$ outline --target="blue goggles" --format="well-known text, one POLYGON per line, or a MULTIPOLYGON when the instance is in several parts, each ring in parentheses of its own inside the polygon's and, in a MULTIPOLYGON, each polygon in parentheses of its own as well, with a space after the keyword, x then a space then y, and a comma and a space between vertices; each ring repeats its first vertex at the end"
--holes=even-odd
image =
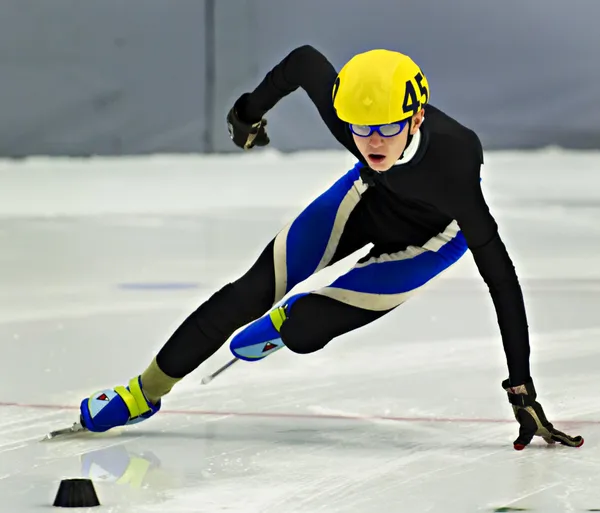
POLYGON ((375 132, 376 132, 383 137, 392 137, 400 134, 408 123, 408 120, 404 120, 398 122, 380 125, 365 125, 349 124, 349 127, 352 133, 360 137, 369 137, 375 132))

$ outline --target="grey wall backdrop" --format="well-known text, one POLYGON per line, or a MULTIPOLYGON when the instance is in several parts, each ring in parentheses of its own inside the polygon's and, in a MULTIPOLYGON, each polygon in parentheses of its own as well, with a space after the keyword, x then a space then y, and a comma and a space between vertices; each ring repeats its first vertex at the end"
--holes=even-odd
MULTIPOLYGON (((255 87, 267 71, 295 47, 308 43, 322 50, 338 68, 356 52, 382 46, 410 54, 426 71, 432 88, 432 102, 477 131, 487 148, 528 148, 551 145, 580 148, 600 148, 600 3, 596 0, 506 0, 499 2, 484 0, 397 0, 195 0, 105 0, 96 3, 91 0, 0 0, 0 156, 50 155, 137 154, 161 152, 238 151, 229 141, 223 117, 238 95, 255 87)), ((302 90, 281 101, 268 116, 273 147, 286 151, 337 147, 302 90)))

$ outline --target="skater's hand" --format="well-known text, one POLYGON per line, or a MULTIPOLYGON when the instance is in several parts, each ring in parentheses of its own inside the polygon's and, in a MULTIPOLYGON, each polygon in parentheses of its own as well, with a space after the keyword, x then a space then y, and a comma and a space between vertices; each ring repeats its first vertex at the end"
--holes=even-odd
POLYGON ((253 120, 249 120, 243 119, 243 112, 240 112, 240 108, 243 104, 244 100, 247 96, 247 93, 242 96, 230 110, 227 115, 227 125, 230 136, 235 145, 245 150, 251 149, 255 146, 266 146, 270 141, 265 129, 267 123, 267 119, 253 120))
POLYGON ((534 436, 540 436, 549 444, 553 444, 557 442, 567 446, 576 447, 580 447, 584 442, 583 438, 579 436, 572 437, 554 428, 553 426, 547 419, 541 405, 536 401, 537 395, 531 378, 523 384, 515 386, 511 386, 508 380, 503 381, 502 386, 507 392, 509 401, 512 405, 516 420, 520 423, 519 436, 514 442, 514 449, 521 450, 530 443, 534 436))

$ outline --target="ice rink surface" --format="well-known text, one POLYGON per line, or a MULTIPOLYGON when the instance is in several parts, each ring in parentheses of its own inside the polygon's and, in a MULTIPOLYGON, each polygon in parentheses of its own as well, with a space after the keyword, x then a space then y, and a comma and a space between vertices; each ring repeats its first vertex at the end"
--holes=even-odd
MULTIPOLYGON (((423 512, 459 513, 505 511, 569 512, 600 511, 600 222, 600 154, 549 151, 489 154, 484 171, 484 188, 524 287, 532 339, 532 369, 542 406, 557 427, 587 440, 581 449, 548 446, 538 438, 522 453, 511 449, 518 427, 500 384, 507 373, 493 306, 470 255, 422 293, 382 320, 332 342, 323 351, 302 357, 283 350, 258 363, 239 363, 207 386, 199 381, 230 358, 227 345, 165 397, 162 413, 145 423, 109 434, 40 443, 47 431, 71 424, 80 400, 96 390, 122 384, 142 370, 179 323, 209 295, 247 269, 277 230, 348 167, 348 158, 338 153, 212 157, 155 157, 146 159, 44 160, 0 162, 0 512, 49 512, 61 478, 92 477, 102 505, 97 511, 128 512, 328 513, 423 512)), ((318 276, 307 288, 323 284, 352 264, 352 258, 318 276)))

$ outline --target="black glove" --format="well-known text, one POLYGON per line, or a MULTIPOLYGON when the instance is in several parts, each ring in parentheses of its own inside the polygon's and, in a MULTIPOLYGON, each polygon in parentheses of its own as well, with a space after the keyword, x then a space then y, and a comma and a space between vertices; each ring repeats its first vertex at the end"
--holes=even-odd
POLYGON ((549 444, 553 444, 557 442, 567 446, 576 447, 583 445, 584 441, 581 436, 572 437, 560 431, 556 430, 553 426, 547 419, 541 405, 536 401, 537 395, 531 378, 523 384, 515 386, 511 386, 508 380, 503 381, 502 386, 507 392, 509 401, 512 405, 516 420, 520 423, 519 437, 514 442, 514 448, 517 450, 522 450, 530 443, 534 436, 540 436, 549 444))
POLYGON ((244 119, 243 109, 243 105, 249 93, 244 93, 227 114, 227 125, 230 136, 235 145, 247 151, 255 146, 266 146, 270 141, 264 128, 267 124, 266 119, 251 121, 244 119))

